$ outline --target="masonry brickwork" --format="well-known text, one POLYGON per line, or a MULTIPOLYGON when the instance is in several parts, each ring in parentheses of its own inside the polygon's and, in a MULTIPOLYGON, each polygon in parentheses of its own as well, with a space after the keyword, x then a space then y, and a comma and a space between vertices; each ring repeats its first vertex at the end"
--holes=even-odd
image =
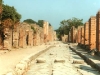
POLYGON ((84 45, 89 45, 89 22, 86 22, 84 26, 84 45))
POLYGON ((98 11, 96 15, 96 24, 97 22, 96 27, 96 41, 97 39, 96 43, 96 47, 99 52, 100 52, 100 11, 98 11))
POLYGON ((89 19, 89 49, 91 50, 96 48, 96 18, 97 17, 93 16, 89 19))

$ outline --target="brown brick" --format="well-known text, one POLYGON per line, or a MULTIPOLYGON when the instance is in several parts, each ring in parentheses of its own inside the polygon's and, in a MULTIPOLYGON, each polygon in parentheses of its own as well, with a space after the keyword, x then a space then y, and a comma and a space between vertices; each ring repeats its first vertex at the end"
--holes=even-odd
POLYGON ((98 11, 98 13, 96 15, 96 24, 97 22, 96 29, 96 41, 97 39, 96 43, 96 47, 99 52, 100 50, 100 11, 98 11))
POLYGON ((97 17, 93 16, 89 19, 89 47, 91 51, 93 49, 96 48, 96 18, 97 17))
POLYGON ((89 22, 86 22, 84 26, 84 43, 85 45, 89 45, 89 22))
POLYGON ((82 27, 81 30, 81 44, 84 45, 84 27, 82 27))

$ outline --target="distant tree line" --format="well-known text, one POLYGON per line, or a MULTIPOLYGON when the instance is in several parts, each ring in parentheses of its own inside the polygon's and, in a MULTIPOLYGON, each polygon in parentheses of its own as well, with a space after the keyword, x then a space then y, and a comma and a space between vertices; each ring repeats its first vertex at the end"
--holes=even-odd
POLYGON ((61 40, 61 36, 65 34, 68 35, 70 30, 72 26, 75 26, 76 29, 77 27, 83 25, 83 19, 79 19, 74 17, 72 19, 64 20, 63 19, 60 23, 60 27, 54 31, 58 32, 57 33, 57 37, 61 40))
MULTIPOLYGON (((31 19, 25 19, 27 20, 22 21, 27 23, 30 24, 36 24, 40 26, 41 27, 43 27, 43 24, 44 20, 38 20, 38 22, 35 21, 31 19)), ((49 25, 50 26, 51 26, 50 22, 49 25)))

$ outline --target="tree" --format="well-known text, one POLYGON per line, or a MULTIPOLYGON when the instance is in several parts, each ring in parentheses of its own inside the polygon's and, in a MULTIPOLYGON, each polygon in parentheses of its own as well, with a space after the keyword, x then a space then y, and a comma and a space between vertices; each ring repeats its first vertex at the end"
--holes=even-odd
MULTIPOLYGON (((41 27, 43 27, 44 20, 38 20, 38 23, 37 24, 41 27)), ((49 25, 50 26, 51 26, 50 22, 49 25)))
POLYGON ((0 4, 1 6, 3 1, 1 0, 0 0, 0 4))
POLYGON ((22 22, 25 22, 29 24, 37 24, 37 22, 31 19, 27 19, 22 22))
POLYGON ((3 3, 3 9, 2 20, 9 18, 13 20, 14 23, 20 21, 21 17, 21 16, 16 10, 12 5, 12 7, 8 5, 4 5, 3 3))
POLYGON ((74 17, 74 18, 66 20, 62 20, 60 23, 60 27, 55 31, 57 31, 57 35, 60 35, 57 37, 61 39, 59 36, 66 34, 67 36, 72 26, 75 26, 76 29, 77 27, 83 25, 83 21, 82 23, 83 19, 79 19, 74 17))
POLYGON ((1 23, 2 11, 3 11, 2 8, 2 0, 0 0, 0 25, 1 23))
POLYGON ((43 24, 44 20, 38 20, 38 25, 41 27, 43 27, 43 24))

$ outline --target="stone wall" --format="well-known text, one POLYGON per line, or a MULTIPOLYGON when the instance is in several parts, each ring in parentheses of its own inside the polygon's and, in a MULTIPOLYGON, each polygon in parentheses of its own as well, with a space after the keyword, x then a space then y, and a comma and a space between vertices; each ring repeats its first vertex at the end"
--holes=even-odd
POLYGON ((71 31, 71 42, 76 43, 77 39, 76 40, 77 37, 76 35, 77 31, 77 30, 74 26, 72 27, 70 33, 71 31))
POLYGON ((96 43, 96 47, 99 52, 100 52, 100 11, 98 11, 96 15, 96 24, 97 22, 96 27, 96 41, 97 39, 96 43))
POLYGON ((63 36, 62 37, 62 41, 63 43, 67 43, 68 41, 68 35, 63 34, 65 35, 63 36))
POLYGON ((28 46, 32 47, 33 46, 43 45, 41 44, 45 43, 50 42, 55 40, 56 34, 53 29, 52 26, 49 26, 49 23, 45 21, 44 22, 44 26, 42 27, 38 26, 40 25, 34 24, 28 24, 23 22, 21 23, 17 23, 15 24, 13 29, 11 28, 9 28, 10 23, 9 25, 3 24, 6 26, 8 26, 4 28, 4 35, 3 33, 4 37, 4 40, 2 40, 3 42, 3 48, 1 49, 6 49, 11 50, 13 48, 26 48, 28 46))
POLYGON ((89 49, 92 50, 96 48, 96 18, 97 17, 93 16, 89 19, 89 49))
POLYGON ((86 22, 84 26, 84 43, 85 45, 89 45, 89 22, 86 22))

